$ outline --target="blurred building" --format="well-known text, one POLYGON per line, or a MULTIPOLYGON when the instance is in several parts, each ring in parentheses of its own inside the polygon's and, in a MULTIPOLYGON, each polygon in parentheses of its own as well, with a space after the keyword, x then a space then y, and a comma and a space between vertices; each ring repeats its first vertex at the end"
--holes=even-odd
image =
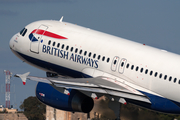
POLYGON ((46 120, 71 120, 71 112, 68 112, 56 109, 52 107, 48 106, 46 106, 46 120))
MULTIPOLYGON (((46 106, 46 120, 87 120, 87 115, 86 113, 76 112, 74 113, 61 110, 59 110, 49 106, 46 106)), ((91 111, 90 114, 91 119, 94 118, 99 118, 100 116, 101 115, 95 112, 91 111)))

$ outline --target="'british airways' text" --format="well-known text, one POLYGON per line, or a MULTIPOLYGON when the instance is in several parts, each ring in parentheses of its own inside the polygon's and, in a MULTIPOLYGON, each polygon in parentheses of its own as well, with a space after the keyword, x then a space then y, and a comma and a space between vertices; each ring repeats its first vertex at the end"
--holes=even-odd
POLYGON ((86 65, 89 65, 91 67, 98 68, 98 60, 90 59, 92 58, 85 57, 81 55, 78 55, 74 53, 70 53, 67 51, 66 51, 56 48, 44 45, 43 44, 42 51, 44 53, 45 53, 59 57, 64 59, 71 60, 71 61, 86 65))

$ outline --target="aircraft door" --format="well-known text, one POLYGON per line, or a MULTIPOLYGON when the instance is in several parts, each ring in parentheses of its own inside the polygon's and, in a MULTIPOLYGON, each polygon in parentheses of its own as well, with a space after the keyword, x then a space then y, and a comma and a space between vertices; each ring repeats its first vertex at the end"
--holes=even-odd
POLYGON ((122 58, 119 65, 119 73, 121 73, 121 75, 124 71, 125 65, 127 61, 125 58, 122 58))
POLYGON ((112 62, 111 69, 112 71, 116 71, 119 60, 119 57, 117 56, 115 56, 112 62))
POLYGON ((37 31, 32 32, 31 36, 30 51, 34 53, 39 54, 39 46, 40 42, 42 39, 42 37, 45 32, 48 28, 47 26, 43 25, 42 25, 37 29, 35 30, 37 31))

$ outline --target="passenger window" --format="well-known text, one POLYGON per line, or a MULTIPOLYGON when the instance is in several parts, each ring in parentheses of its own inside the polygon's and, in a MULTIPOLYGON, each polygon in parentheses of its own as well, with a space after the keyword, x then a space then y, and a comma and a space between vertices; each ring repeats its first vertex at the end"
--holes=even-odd
POLYGON ((143 68, 141 68, 140 72, 142 73, 143 72, 143 68))
POLYGON ((55 42, 53 42, 53 46, 55 46, 55 42))
POLYGON ((73 47, 71 47, 71 53, 73 51, 73 47))
POLYGON ((164 78, 165 81, 167 79, 167 75, 165 75, 164 78))
POLYGON ((137 65, 136 70, 137 72, 139 68, 139 67, 137 65))
POLYGON ((146 75, 148 73, 148 69, 146 69, 145 72, 146 75))
POLYGON ((69 48, 69 46, 67 46, 66 49, 67 51, 69 48))
POLYGON ((107 58, 107 62, 109 62, 110 58, 107 58))
POLYGON ((84 56, 86 56, 87 52, 86 50, 84 53, 84 56))
POLYGON ((101 56, 99 54, 98 56, 98 60, 99 60, 101 56))
POLYGON ((126 66, 126 68, 129 68, 129 62, 126 66))
POLYGON ((174 78, 174 84, 176 82, 177 78, 174 78))
POLYGON ((103 55, 102 61, 106 60, 105 59, 105 57, 103 55))
POLYGON ((62 46, 62 50, 64 47, 64 43, 62 46))
POLYGON ((25 29, 22 35, 23 36, 26 34, 27 30, 28 29, 25 29))
POLYGON ((172 77, 170 75, 169 80, 170 82, 172 78, 172 77))
POLYGON ((94 54, 93 57, 94 59, 96 56, 96 54, 94 54))
POLYGON ((150 75, 154 74, 153 73, 153 71, 150 71, 150 75))
POLYGON ((91 57, 91 52, 89 52, 89 57, 91 57))
POLYGON ((159 78, 162 78, 162 74, 161 75, 160 73, 159 78))
POLYGON ((155 72, 154 76, 157 77, 157 74, 159 73, 155 72))
POLYGON ((134 66, 133 64, 131 67, 131 70, 133 70, 134 66))
POLYGON ((75 50, 75 53, 77 53, 78 49, 77 47, 75 50))
POLYGON ((51 40, 49 40, 48 45, 52 44, 51 43, 51 40))
POLYGON ((124 66, 124 62, 122 62, 121 65, 122 68, 124 66))
POLYGON ((79 54, 83 53, 82 52, 82 50, 80 50, 79 54))
POLYGON ((116 64, 117 60, 114 60, 114 66, 116 64))
POLYGON ((60 43, 58 43, 57 46, 58 48, 60 45, 60 43))
POLYGON ((180 81, 179 79, 179 83, 180 85, 180 81))

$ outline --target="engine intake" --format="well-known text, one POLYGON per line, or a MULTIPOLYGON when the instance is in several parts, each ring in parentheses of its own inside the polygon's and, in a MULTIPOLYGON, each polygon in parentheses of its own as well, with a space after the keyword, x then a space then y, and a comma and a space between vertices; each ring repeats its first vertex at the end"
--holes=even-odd
POLYGON ((73 110, 77 111, 81 111, 87 113, 91 111, 94 105, 94 103, 93 99, 85 95, 78 91, 77 92, 74 96, 73 96, 71 104, 73 110))

